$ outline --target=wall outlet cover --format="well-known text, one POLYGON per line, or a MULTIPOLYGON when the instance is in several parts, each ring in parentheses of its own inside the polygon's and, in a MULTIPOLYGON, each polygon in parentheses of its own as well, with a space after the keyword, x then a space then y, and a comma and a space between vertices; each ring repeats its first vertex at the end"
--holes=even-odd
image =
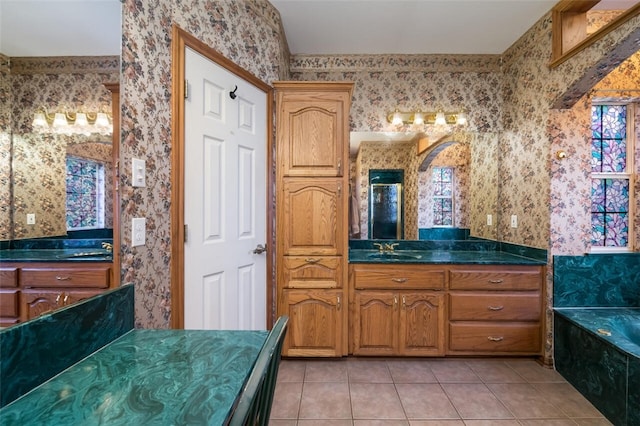
POLYGON ((132 218, 132 247, 144 245, 146 241, 146 218, 132 218))
POLYGON ((35 214, 27 214, 26 216, 26 220, 28 225, 34 225, 36 222, 35 214))

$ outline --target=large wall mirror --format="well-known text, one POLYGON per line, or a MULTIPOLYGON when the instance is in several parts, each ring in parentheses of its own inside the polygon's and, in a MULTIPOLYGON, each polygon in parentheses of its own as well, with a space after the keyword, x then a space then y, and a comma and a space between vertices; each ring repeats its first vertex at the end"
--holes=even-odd
POLYGON ((447 136, 438 140, 425 142, 425 135, 419 133, 371 132, 352 132, 350 146, 350 179, 351 187, 350 210, 350 239, 465 239, 471 236, 497 240, 499 194, 498 173, 499 161, 498 134, 466 132, 447 136), (395 218, 394 224, 398 226, 393 233, 371 234, 376 225, 372 221, 383 202, 393 200, 398 207, 394 210, 400 216, 395 218), (390 184, 386 180, 382 182, 385 172, 390 176, 402 176, 402 185, 393 185, 394 197, 387 197, 379 184, 390 184))
MULTIPOLYGON (((97 0, 93 1, 67 0, 34 1, 30 0, 3 1, 0 5, 0 30, 1 88, 7 95, 0 104, 2 127, 0 134, 0 179, 3 188, 0 193, 0 242, 5 249, 20 240, 68 236, 70 231, 91 230, 107 238, 112 232, 114 243, 119 240, 119 208, 117 201, 115 171, 119 145, 119 118, 112 113, 119 110, 119 95, 122 3, 118 0, 97 0), (98 165, 103 195, 99 223, 85 220, 77 214, 78 210, 68 196, 67 176, 79 166, 73 159, 98 165), (113 133, 69 134, 37 130, 33 124, 36 112, 45 112, 52 117, 54 113, 66 113, 75 120, 75 112, 86 112, 91 123, 98 112, 112 115, 113 133)), ((114 255, 113 276, 120 277, 119 257, 114 255)), ((83 201, 75 199, 77 205, 83 201)))

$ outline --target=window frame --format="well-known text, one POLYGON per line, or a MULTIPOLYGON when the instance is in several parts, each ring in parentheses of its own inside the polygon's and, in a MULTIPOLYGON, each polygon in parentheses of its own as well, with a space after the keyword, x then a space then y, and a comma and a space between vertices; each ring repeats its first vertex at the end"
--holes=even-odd
MULTIPOLYGON (((589 175, 590 189, 594 179, 610 179, 627 180, 629 185, 628 214, 628 227, 629 229, 626 246, 593 246, 593 239, 592 208, 589 209, 589 218, 591 225, 589 243, 590 253, 623 253, 632 252, 636 246, 635 229, 635 198, 634 194, 635 182, 635 147, 637 143, 634 132, 635 124, 636 105, 634 102, 612 101, 591 101, 591 107, 607 105, 616 106, 626 106, 626 163, 624 172, 594 172, 590 171, 589 175)), ((590 133, 590 160, 592 153, 591 148, 593 139, 590 133)), ((593 196, 590 192, 590 200, 593 201, 593 196)), ((590 120, 590 130, 592 124, 590 120)))
POLYGON ((441 196, 435 195, 435 184, 433 187, 433 191, 430 197, 432 201, 432 211, 433 215, 432 220, 432 228, 455 228, 456 224, 456 209, 455 200, 456 178, 455 167, 451 166, 432 166, 431 176, 432 184, 433 185, 433 176, 435 171, 438 170, 447 169, 451 170, 451 195, 447 197, 448 196, 441 196), (442 200, 444 199, 451 199, 451 225, 438 225, 434 222, 436 222, 435 200, 442 200))

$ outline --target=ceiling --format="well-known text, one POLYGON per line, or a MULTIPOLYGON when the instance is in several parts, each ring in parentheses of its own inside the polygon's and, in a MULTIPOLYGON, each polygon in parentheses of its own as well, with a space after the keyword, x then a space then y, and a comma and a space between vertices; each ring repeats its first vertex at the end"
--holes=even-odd
MULTIPOLYGON (((558 0, 270 0, 280 12, 291 54, 501 54, 541 17, 551 9, 558 0)), ((0 0, 0 52, 10 57, 35 56, 119 55, 121 42, 120 38, 121 4, 119 0, 0 0)), ((626 8, 638 1, 628 0, 603 0, 607 8, 626 8), (608 3, 623 3, 620 7, 608 3)))

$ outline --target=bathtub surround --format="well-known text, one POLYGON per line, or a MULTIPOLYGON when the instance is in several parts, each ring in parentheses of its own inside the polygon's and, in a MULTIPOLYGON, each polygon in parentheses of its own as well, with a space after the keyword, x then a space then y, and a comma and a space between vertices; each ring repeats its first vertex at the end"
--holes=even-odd
POLYGON ((1 385, 0 406, 4 406, 132 329, 134 320, 134 289, 132 285, 126 285, 74 305, 0 331, 0 369, 1 385))
POLYGON ((554 256, 554 355, 556 369, 615 425, 640 425, 640 253, 622 254, 606 254, 579 256, 554 256))

